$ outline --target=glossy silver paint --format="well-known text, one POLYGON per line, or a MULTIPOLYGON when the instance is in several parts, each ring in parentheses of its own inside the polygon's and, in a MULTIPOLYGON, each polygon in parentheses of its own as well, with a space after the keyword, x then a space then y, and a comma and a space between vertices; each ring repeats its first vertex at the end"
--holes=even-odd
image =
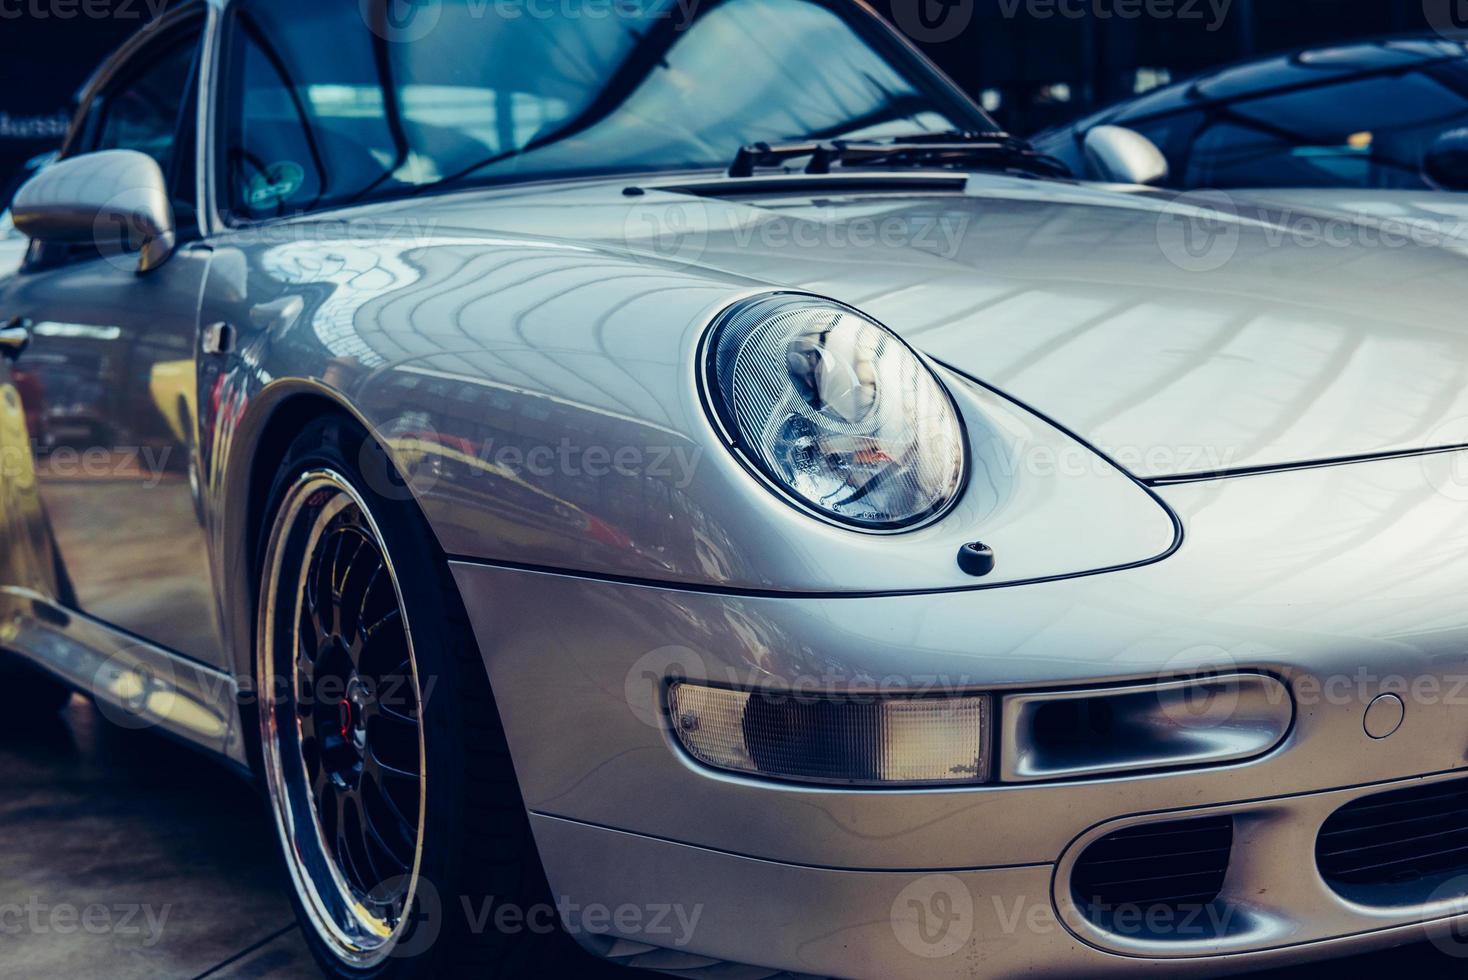
MULTIPOLYGON (((281 440, 316 411, 351 413, 386 447, 445 550, 479 638, 553 890, 577 903, 686 903, 705 912, 686 954, 780 970, 856 977, 1123 974, 1160 955, 1203 975, 1400 941, 1416 923, 1468 913, 1464 898, 1387 911, 1357 907, 1318 888, 1313 835, 1330 808, 1389 784, 1468 768, 1462 709, 1445 699, 1409 698, 1401 729, 1381 740, 1364 733, 1365 707, 1398 677, 1450 684, 1467 669, 1468 512, 1455 470, 1468 443, 1463 251, 1458 239, 1391 249, 1298 238, 1289 219, 1308 205, 1263 197, 1245 213, 1148 192, 972 172, 843 181, 757 178, 736 186, 711 173, 584 180, 438 195, 238 229, 217 220, 212 160, 218 11, 209 6, 200 108, 200 238, 145 275, 102 261, 0 278, 0 317, 31 320, 32 347, 0 375, 0 448, 18 462, 0 483, 0 641, 112 702, 244 765, 257 601, 260 481, 273 474, 281 440), (1211 767, 964 789, 848 790, 775 784, 702 769, 675 748, 662 721, 662 681, 675 665, 685 677, 728 683, 817 681, 822 691, 860 690, 876 677, 898 690, 961 689, 1005 695, 1129 686, 1205 671, 1274 677, 1289 686, 1296 710, 1284 735, 1211 767), (810 520, 753 480, 724 447, 699 398, 695 353, 708 323, 733 302, 775 289, 830 296, 876 317, 933 359, 967 424, 973 468, 964 498, 941 521, 910 534, 875 537, 810 520), (1120 823, 1222 807, 1250 815, 1230 893, 1253 903, 1251 927, 1228 946, 1153 948, 1097 936, 1066 907, 1064 885, 1077 843, 1120 823), (933 959, 902 944, 892 911, 904 888, 949 875, 975 900, 973 931, 953 954, 933 959), (101 479, 58 472, 54 452, 31 454, 25 426, 91 427, 111 469, 101 479), (956 568, 958 546, 977 539, 995 549, 997 570, 978 580, 956 568), (1212 221, 1228 254, 1189 251, 1177 222, 1212 221), (158 678, 168 670, 170 698, 135 697, 138 684, 93 684, 127 670, 158 678), (1014 927, 1011 909, 1051 914, 1052 928, 1014 927), (1342 700, 1309 693, 1367 669, 1342 700), (234 343, 203 350, 203 332, 227 323, 234 343), (858 234, 885 221, 907 235, 858 234), (640 465, 611 465, 629 447, 640 465)), ((636 935, 582 939, 629 963, 658 961, 636 935)), ((1317 200, 1310 212, 1369 229, 1371 218, 1317 200)))
POLYGON ((1327 893, 1313 865, 1314 833, 1336 805, 1429 774, 1461 774, 1468 759, 1461 707, 1468 619, 1454 595, 1468 583, 1459 555, 1465 519, 1462 503, 1440 492, 1455 465, 1453 453, 1175 485, 1161 491, 1188 530, 1182 548, 1167 561, 1106 575, 979 592, 855 599, 724 596, 460 564, 454 568, 485 649, 526 793, 557 888, 614 903, 649 899, 707 902, 698 952, 725 957, 761 928, 732 896, 760 891, 760 923, 782 921, 778 948, 758 963, 856 977, 969 975, 966 956, 983 957, 983 973, 1067 976, 1135 972, 1136 962, 1097 954, 1061 922, 1045 927, 1059 860, 1082 834, 1120 818, 1174 819, 1216 804, 1246 801, 1271 821, 1232 885, 1272 889, 1282 877, 1297 881, 1286 895, 1312 894, 1307 907, 1264 899, 1272 927, 1223 958, 1186 946, 1187 965, 1205 976, 1355 945, 1401 941, 1407 923, 1468 910, 1461 898, 1430 908, 1362 909, 1327 893), (1294 722, 1278 747, 1260 758, 1211 768, 955 791, 829 791, 709 774, 668 751, 668 734, 654 722, 658 696, 641 671, 674 665, 689 678, 785 686, 816 676, 835 689, 870 690, 871 679, 902 675, 914 684, 1016 693, 1132 684, 1140 679, 1251 670, 1284 679, 1297 700, 1294 722), (916 880, 953 871, 975 900, 975 930, 962 955, 932 962, 892 942, 885 911, 916 880), (1375 741, 1362 730, 1367 705, 1385 688, 1405 692, 1406 717, 1395 735, 1375 741), (1034 908, 1042 927, 1022 926, 1034 908))
POLYGON ((1081 778, 1166 768, 1202 766, 1253 758, 1270 751, 1285 737, 1293 721, 1294 705, 1288 690, 1277 678, 1262 674, 1227 674, 1116 687, 1028 692, 1006 696, 1001 707, 1001 778, 1006 782, 1031 782, 1081 778), (1080 703, 1091 712, 1103 712, 1118 734, 1109 738, 1098 736, 1079 744, 1069 740, 1058 742, 1046 738, 1046 710, 1080 703))
POLYGON ((48 166, 20 189, 11 205, 11 218, 17 230, 36 242, 55 243, 106 243, 109 237, 131 239, 139 273, 149 272, 166 262, 176 245, 176 232, 165 179, 157 163, 145 154, 129 150, 109 150, 70 158, 48 166))
POLYGON ((1139 185, 1164 185, 1169 175, 1169 164, 1157 146, 1141 134, 1121 126, 1103 125, 1088 130, 1083 139, 1083 146, 1090 171, 1086 176, 1102 181, 1139 185))

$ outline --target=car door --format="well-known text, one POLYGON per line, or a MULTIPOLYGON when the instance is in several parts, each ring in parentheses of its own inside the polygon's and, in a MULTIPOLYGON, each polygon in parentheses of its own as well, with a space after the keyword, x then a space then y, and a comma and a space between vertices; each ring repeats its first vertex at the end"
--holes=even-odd
POLYGON ((224 664, 196 477, 198 302, 210 255, 197 239, 196 154, 197 70, 203 18, 185 17, 154 31, 109 67, 68 144, 67 155, 104 149, 134 149, 153 156, 169 179, 181 245, 161 267, 139 275, 135 256, 102 239, 94 246, 43 247, 33 252, 25 267, 0 285, 0 320, 29 330, 29 344, 10 367, 30 379, 23 414, 33 421, 34 473, 78 610, 152 643, 215 666, 224 664))
POLYGON ((36 400, 32 397, 34 379, 23 370, 12 370, 12 358, 24 341, 24 334, 0 322, 0 584, 16 584, 52 597, 59 591, 54 557, 46 533, 46 518, 40 501, 33 459, 30 432, 34 425, 27 411, 36 400))

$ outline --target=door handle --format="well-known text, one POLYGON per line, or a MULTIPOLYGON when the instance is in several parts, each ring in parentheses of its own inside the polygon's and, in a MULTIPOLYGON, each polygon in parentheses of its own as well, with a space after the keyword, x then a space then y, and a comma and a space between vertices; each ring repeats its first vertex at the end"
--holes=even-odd
POLYGON ((15 361, 28 346, 31 338, 30 328, 32 322, 25 318, 18 317, 13 319, 0 328, 0 356, 15 361))

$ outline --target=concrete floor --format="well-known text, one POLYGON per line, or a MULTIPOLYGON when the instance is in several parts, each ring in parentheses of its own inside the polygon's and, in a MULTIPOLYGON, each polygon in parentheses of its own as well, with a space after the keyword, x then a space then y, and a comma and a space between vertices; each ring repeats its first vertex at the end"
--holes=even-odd
MULTIPOLYGON (((297 932, 278 869, 267 813, 251 789, 231 773, 157 735, 108 726, 88 703, 77 698, 59 720, 43 729, 0 733, 0 948, 0 980, 144 980, 310 980, 319 976, 297 932)), ((1430 946, 1415 946, 1310 968, 1267 974, 1268 980, 1312 980, 1377 972, 1415 975, 1416 980, 1464 976, 1468 960, 1446 956, 1430 946)), ((605 976, 628 980, 644 974, 608 969, 605 976)))
POLYGON ((77 698, 58 721, 41 729, 0 733, 0 839, 7 845, 0 849, 0 978, 241 978, 301 978, 319 976, 294 928, 294 917, 281 886, 266 811, 247 785, 228 771, 155 734, 124 730, 107 724, 86 701, 77 698))

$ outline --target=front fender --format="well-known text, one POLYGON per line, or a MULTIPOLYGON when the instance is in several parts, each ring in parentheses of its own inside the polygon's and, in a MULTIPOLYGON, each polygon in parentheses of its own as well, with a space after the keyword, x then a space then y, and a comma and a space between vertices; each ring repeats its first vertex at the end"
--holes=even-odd
MULTIPOLYGON (((970 378, 940 368, 967 424, 973 468, 963 499, 942 521, 913 532, 878 537, 814 521, 762 486, 727 451, 701 404, 694 364, 705 326, 731 302, 767 288, 732 276, 571 244, 522 238, 419 236, 411 240, 332 238, 315 225, 284 244, 220 244, 206 300, 206 319, 233 323, 239 338, 209 408, 218 470, 210 478, 225 489, 225 527, 235 527, 269 415, 288 393, 309 393, 358 417, 387 449, 448 554, 458 558, 700 588, 782 594, 883 594, 967 589, 1070 576, 1154 561, 1175 549, 1180 531, 1172 515, 1146 488, 1059 428, 970 378), (998 567, 982 580, 963 573, 955 559, 960 546, 979 539, 994 548, 998 567)), ((249 536, 238 528, 223 553, 249 536)))

